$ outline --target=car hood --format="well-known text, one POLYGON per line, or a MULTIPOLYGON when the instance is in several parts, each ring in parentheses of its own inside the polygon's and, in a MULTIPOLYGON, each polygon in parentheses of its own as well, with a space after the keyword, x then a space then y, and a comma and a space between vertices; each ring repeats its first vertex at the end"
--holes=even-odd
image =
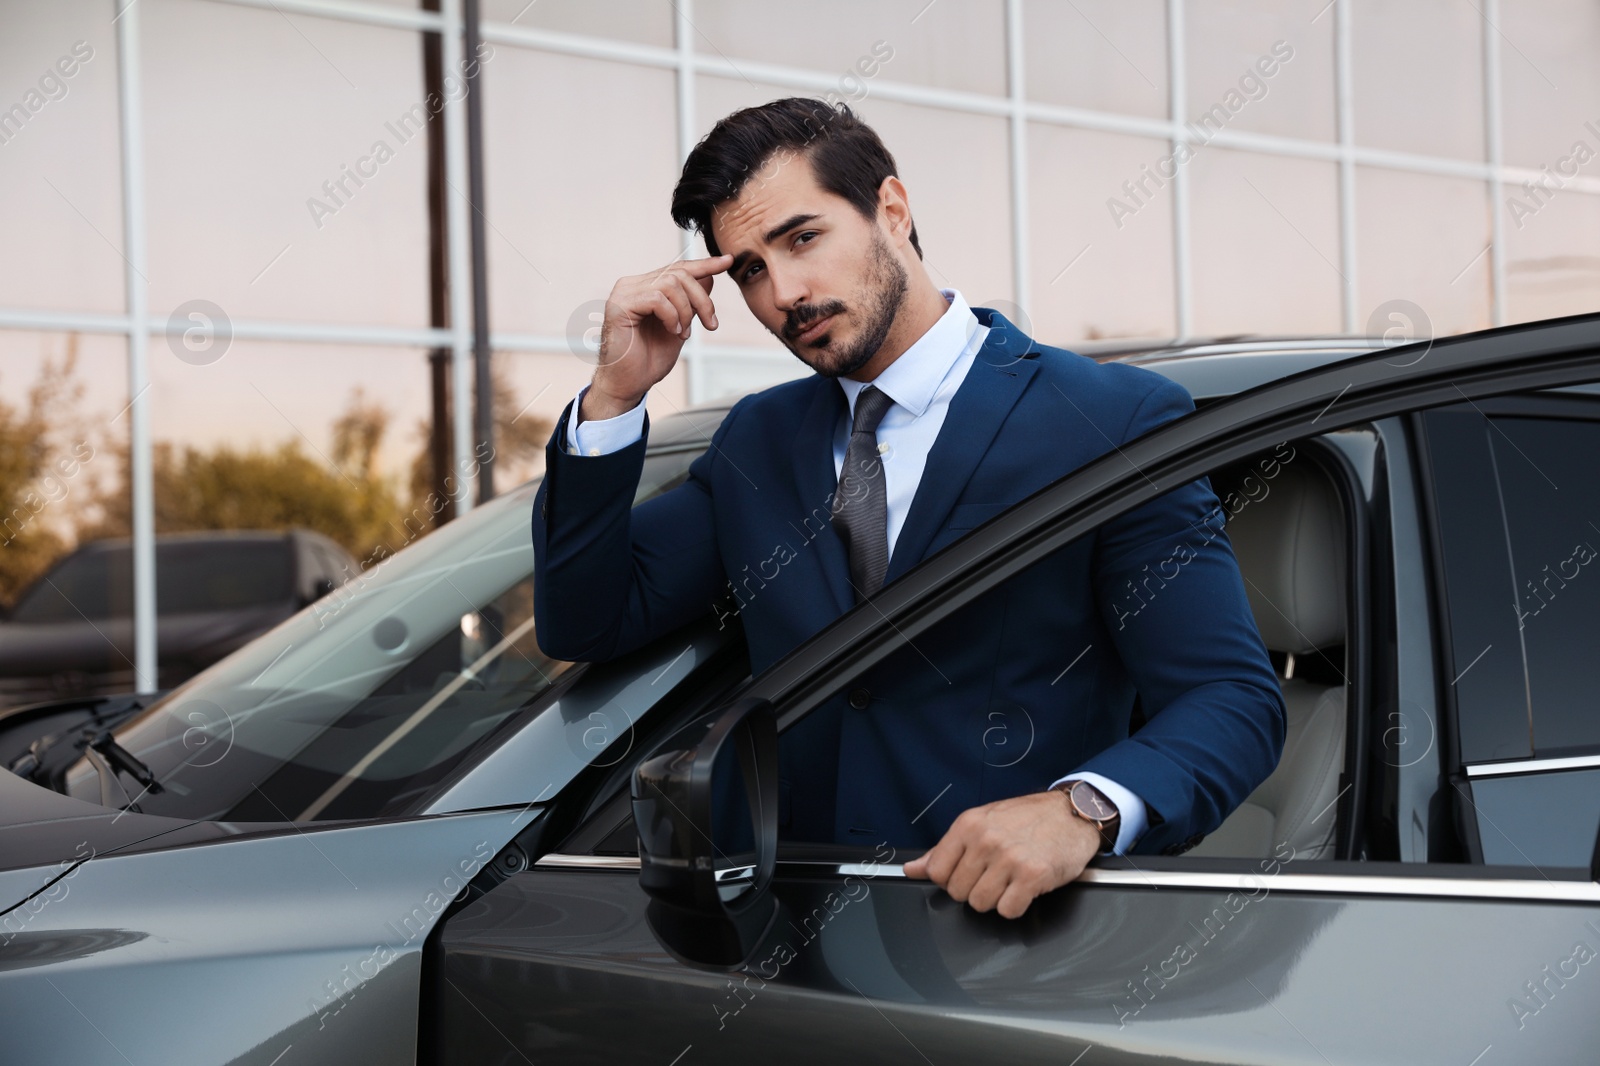
POLYGON ((113 810, 41 787, 5 770, 0 770, 0 936, 17 930, 18 918, 6 913, 70 875, 78 865, 92 858, 156 840, 163 847, 194 843, 249 832, 275 831, 293 828, 287 823, 253 823, 248 826, 230 826, 113 810))

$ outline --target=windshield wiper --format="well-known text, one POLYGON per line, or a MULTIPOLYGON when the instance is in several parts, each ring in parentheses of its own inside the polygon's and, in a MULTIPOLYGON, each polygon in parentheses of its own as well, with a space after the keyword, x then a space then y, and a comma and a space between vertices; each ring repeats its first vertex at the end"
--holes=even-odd
MULTIPOLYGON (((154 794, 164 791, 149 767, 117 742, 109 728, 101 730, 89 739, 86 754, 102 778, 102 804, 108 806, 105 784, 108 777, 115 779, 115 771, 126 772, 143 786, 145 791, 154 794)), ((132 807, 134 801, 130 799, 126 806, 132 807)))

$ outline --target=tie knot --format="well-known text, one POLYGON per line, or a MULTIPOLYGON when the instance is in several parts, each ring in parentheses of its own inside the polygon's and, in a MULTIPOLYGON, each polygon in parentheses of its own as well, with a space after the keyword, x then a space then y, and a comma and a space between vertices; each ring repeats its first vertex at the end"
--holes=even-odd
POLYGON ((888 409, 895 402, 888 395, 872 385, 868 385, 857 395, 852 426, 852 434, 859 433, 873 434, 888 409))

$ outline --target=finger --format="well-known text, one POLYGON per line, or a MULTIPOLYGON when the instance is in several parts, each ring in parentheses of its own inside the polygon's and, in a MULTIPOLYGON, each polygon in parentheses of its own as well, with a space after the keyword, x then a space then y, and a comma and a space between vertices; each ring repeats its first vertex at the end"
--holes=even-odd
POLYGON ((914 859, 905 862, 902 866, 903 873, 907 877, 915 879, 927 879, 929 875, 927 865, 931 852, 926 852, 914 859))
POLYGON ((1038 894, 1024 881, 1013 879, 1008 885, 998 902, 996 909, 1001 916, 1010 919, 1021 917, 1038 894))
POLYGON ((969 899, 972 891, 991 864, 974 849, 968 848, 944 885, 945 890, 952 898, 962 901, 969 899))
POLYGON ((977 911, 986 912, 994 908, 1009 888, 1011 880, 1004 868, 998 865, 990 865, 968 893, 967 903, 977 911))
POLYGON ((965 850, 963 841, 958 837, 954 837, 948 834, 924 857, 924 869, 929 879, 944 888, 951 874, 956 868, 965 850))
POLYGON ((692 316, 692 311, 686 299, 675 286, 665 288, 656 288, 655 293, 655 303, 656 315, 674 335, 682 335, 692 316))
POLYGON ((732 264, 733 256, 729 254, 723 254, 702 259, 692 260, 684 260, 680 265, 694 278, 705 278, 724 271, 732 264))
POLYGON ((694 279, 690 278, 679 272, 675 272, 668 276, 682 292, 685 298, 703 323, 709 329, 715 329, 717 325, 714 306, 705 288, 694 279))

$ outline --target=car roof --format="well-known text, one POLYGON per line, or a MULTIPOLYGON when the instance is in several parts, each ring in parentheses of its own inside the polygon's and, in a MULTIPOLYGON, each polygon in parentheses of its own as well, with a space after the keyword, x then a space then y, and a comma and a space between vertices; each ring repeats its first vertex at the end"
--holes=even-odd
MULTIPOLYGON (((1386 346, 1380 338, 1332 334, 1301 336, 1236 335, 1178 340, 1170 338, 1121 339, 1083 342, 1067 349, 1101 362, 1122 362, 1152 370, 1184 386, 1197 402, 1222 398, 1293 374, 1370 352, 1386 346)), ((705 444, 739 396, 733 395, 699 404, 653 423, 650 432, 651 450, 676 448, 691 444, 705 444)))

